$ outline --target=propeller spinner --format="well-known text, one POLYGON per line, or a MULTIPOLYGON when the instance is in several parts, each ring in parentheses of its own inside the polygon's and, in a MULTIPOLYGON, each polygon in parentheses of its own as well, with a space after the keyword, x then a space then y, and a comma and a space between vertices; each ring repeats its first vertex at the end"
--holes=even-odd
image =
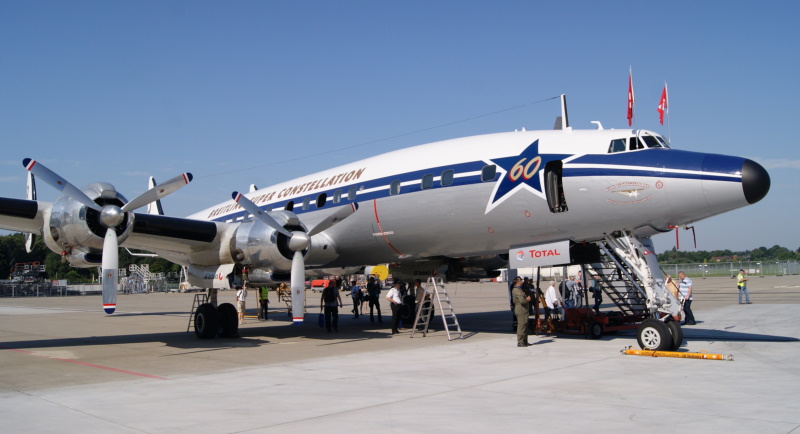
POLYGON ((103 289, 103 309, 108 314, 115 312, 118 281, 118 241, 115 228, 124 221, 125 214, 174 192, 189 183, 193 178, 190 173, 184 173, 148 190, 121 207, 110 204, 101 206, 96 203, 82 191, 37 161, 27 158, 22 161, 27 170, 41 180, 70 198, 90 208, 99 212, 99 223, 107 229, 104 239, 102 257, 103 289))

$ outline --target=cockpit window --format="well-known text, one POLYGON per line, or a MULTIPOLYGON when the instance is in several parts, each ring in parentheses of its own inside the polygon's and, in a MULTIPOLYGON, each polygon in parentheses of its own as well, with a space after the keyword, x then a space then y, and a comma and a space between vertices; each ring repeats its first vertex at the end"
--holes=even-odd
POLYGON ((664 138, 660 136, 655 136, 665 149, 666 148, 670 149, 671 147, 671 146, 664 138))
POLYGON ((612 140, 608 150, 608 153, 612 153, 623 152, 626 150, 626 140, 624 139, 614 139, 616 140, 612 140))
POLYGON ((612 140, 610 144, 607 152, 612 153, 625 152, 626 150, 633 151, 648 148, 665 148, 670 149, 671 147, 667 141, 659 135, 647 133, 646 133, 626 138, 612 140))
POLYGON ((629 150, 634 151, 632 150, 644 149, 645 147, 643 143, 636 137, 630 137, 629 140, 629 150))
POLYGON ((661 143, 653 136, 647 135, 641 137, 641 140, 646 144, 648 148, 658 148, 662 147, 661 143))

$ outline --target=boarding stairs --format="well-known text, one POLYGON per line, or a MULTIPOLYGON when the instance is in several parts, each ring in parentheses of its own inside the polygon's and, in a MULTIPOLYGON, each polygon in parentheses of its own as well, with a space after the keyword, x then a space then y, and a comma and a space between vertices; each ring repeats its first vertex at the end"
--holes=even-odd
POLYGON ((615 256, 608 246, 602 245, 601 250, 602 254, 600 262, 587 264, 587 268, 594 272, 600 278, 603 291, 609 300, 613 302, 624 315, 635 315, 647 312, 646 295, 640 281, 620 259, 615 256))
POLYGON ((604 239, 596 242, 602 254, 600 263, 589 264, 602 279, 604 291, 614 302, 624 314, 643 314, 655 316, 662 314, 677 316, 682 312, 682 304, 667 287, 664 277, 657 260, 652 241, 649 237, 637 237, 626 231, 606 235, 604 239))
POLYGON ((426 336, 435 310, 434 305, 434 300, 439 308, 445 331, 448 337, 448 341, 455 339, 457 334, 459 339, 463 339, 462 331, 448 294, 445 287, 444 282, 441 278, 430 277, 424 289, 423 302, 418 304, 414 325, 410 336, 413 338, 416 333, 421 333, 426 336))

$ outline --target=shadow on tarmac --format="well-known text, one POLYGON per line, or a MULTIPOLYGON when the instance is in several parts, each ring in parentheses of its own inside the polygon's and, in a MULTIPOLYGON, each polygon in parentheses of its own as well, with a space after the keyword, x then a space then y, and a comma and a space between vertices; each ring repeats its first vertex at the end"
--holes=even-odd
MULTIPOLYGON (((180 331, 163 333, 131 334, 108 336, 97 336, 36 340, 8 341, 0 344, 0 349, 22 349, 148 343, 160 342, 167 346, 181 349, 206 351, 248 347, 255 347, 276 343, 269 338, 277 340, 303 338, 323 341, 337 340, 323 345, 330 345, 375 339, 391 338, 389 320, 381 324, 368 322, 368 317, 355 318, 344 316, 339 319, 339 332, 328 332, 323 328, 317 327, 314 314, 307 314, 307 321, 300 327, 290 326, 288 319, 258 323, 261 327, 250 325, 239 330, 240 338, 198 339, 193 331, 180 331)), ((513 335, 510 311, 485 312, 457 314, 464 338, 481 333, 496 333, 513 335)), ((754 342, 796 342, 800 339, 793 337, 703 329, 691 327, 683 327, 685 339, 689 341, 696 340, 754 342)), ((535 344, 550 342, 554 339, 586 339, 580 334, 563 333, 555 335, 530 335, 539 337, 535 344)), ((636 330, 624 330, 611 334, 604 334, 600 340, 612 340, 619 336, 629 339, 636 336, 636 330)), ((440 315, 435 315, 429 333, 444 333, 440 315)), ((186 315, 185 312, 133 313, 115 316, 186 315)), ((402 336, 408 336, 410 328, 402 336)))

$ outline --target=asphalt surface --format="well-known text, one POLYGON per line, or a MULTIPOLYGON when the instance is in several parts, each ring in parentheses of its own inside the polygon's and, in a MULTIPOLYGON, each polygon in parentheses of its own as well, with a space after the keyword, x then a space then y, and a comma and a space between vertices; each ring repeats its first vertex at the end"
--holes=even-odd
MULTIPOLYGON (((734 279, 694 279, 696 326, 684 326, 685 341, 679 351, 733 355, 733 361, 720 361, 621 355, 623 347, 637 346, 635 331, 617 332, 592 341, 576 335, 531 336, 532 347, 516 348, 505 283, 451 284, 447 285, 465 338, 448 341, 437 315, 433 334, 410 338, 410 331, 391 336, 389 303, 383 299, 383 323, 370 323, 368 315, 353 320, 350 300, 344 296, 338 334, 318 327, 319 295, 308 292, 306 324, 292 327, 285 308, 273 298, 268 323, 248 318, 237 339, 198 340, 187 328, 194 294, 143 294, 119 296, 117 313, 109 316, 102 313, 100 296, 0 299, 0 418, 5 432, 213 432, 455 432, 495 430, 506 432, 576 432, 599 431, 788 433, 800 431, 800 318, 800 275, 750 279, 751 305, 738 305, 734 279)), ((233 302, 233 292, 220 292, 220 302, 233 302)), ((256 313, 251 293, 250 314, 256 313)))

